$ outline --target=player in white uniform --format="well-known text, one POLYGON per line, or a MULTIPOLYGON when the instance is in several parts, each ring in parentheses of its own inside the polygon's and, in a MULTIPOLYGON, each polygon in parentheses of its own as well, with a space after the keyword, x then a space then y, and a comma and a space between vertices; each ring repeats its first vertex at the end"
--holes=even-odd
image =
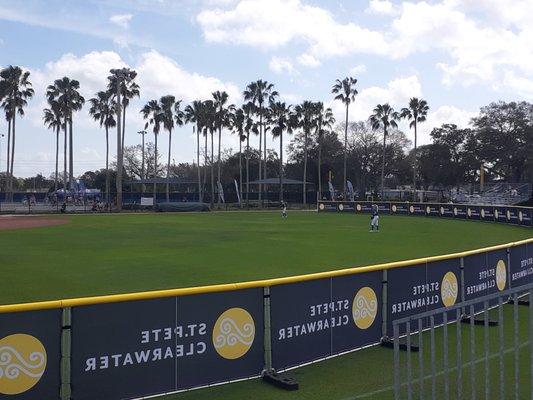
POLYGON ((376 228, 376 231, 379 231, 379 209, 377 205, 373 204, 372 206, 371 213, 371 227, 370 232, 374 232, 374 228, 376 228))
POLYGON ((282 203, 282 218, 287 218, 287 203, 283 202, 282 203))

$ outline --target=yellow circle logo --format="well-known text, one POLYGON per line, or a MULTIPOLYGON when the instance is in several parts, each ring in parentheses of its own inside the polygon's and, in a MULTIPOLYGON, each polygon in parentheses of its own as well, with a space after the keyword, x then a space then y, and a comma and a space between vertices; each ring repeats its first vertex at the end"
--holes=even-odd
POLYGON ((481 209, 481 217, 484 218, 485 218, 485 210, 483 209, 481 209))
POLYGON ((468 207, 467 212, 468 216, 471 217, 472 213, 471 209, 469 208, 468 207))
POLYGON ((458 281, 456 275, 452 272, 447 272, 444 276, 441 285, 441 298, 443 303, 445 307, 449 307, 453 306, 456 302, 458 295, 458 281))
POLYGON ((377 297, 373 289, 369 287, 362 287, 357 293, 353 301, 352 310, 352 315, 356 326, 361 329, 368 329, 373 323, 377 314, 378 304, 377 297))
POLYGON ((29 390, 38 383, 45 371, 47 362, 46 350, 41 342, 32 336, 24 334, 15 334, 6 337, 0 340, 0 394, 13 395, 23 393, 29 390))
POLYGON ((499 211, 498 210, 494 210, 494 215, 497 220, 499 216, 499 211))
POLYGON ((426 213, 429 214, 430 214, 431 210, 429 206, 427 206, 426 209, 426 213))
POLYGON ((217 320, 213 329, 212 340, 217 353, 223 358, 232 360, 237 359, 246 354, 252 345, 255 337, 255 325, 252 316, 245 310, 241 308, 231 308, 224 312, 217 320))
POLYGON ((357 211, 361 211, 361 206, 362 205, 358 204, 356 206, 357 211))
POLYGON ((444 208, 442 207, 440 207, 440 214, 443 215, 444 215, 444 208))
POLYGON ((415 207, 411 206, 409 208, 410 213, 414 213, 414 208, 415 207))
POLYGON ((506 283, 507 279, 506 266, 505 262, 503 260, 499 260, 496 267, 496 283, 499 290, 501 291, 505 290, 506 283))
POLYGON ((321 210, 324 210, 325 208, 324 204, 322 202, 319 206, 320 211, 321 210))
POLYGON ((397 206, 396 205, 392 205, 392 211, 395 213, 397 210, 397 206))
POLYGON ((519 211, 519 221, 522 222, 523 222, 523 215, 522 211, 519 211))
POLYGON ((509 210, 508 209, 506 213, 507 219, 508 220, 512 219, 511 218, 511 214, 509 210))
POLYGON ((339 204, 338 208, 339 208, 340 211, 343 211, 344 207, 343 204, 339 204))
POLYGON ((459 215, 458 214, 458 210, 455 206, 453 210, 455 216, 459 215))

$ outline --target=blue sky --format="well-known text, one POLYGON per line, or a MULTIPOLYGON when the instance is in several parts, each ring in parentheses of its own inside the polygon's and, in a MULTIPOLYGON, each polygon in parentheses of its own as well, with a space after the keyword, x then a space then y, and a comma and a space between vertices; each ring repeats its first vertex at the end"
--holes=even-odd
MULTIPOLYGON (((273 82, 285 101, 295 103, 308 99, 329 103, 342 120, 342 105, 331 101, 330 89, 335 79, 350 75, 358 78, 359 95, 351 110, 351 120, 365 119, 376 104, 387 102, 398 108, 403 107, 411 96, 421 96, 429 102, 431 109, 429 119, 422 129, 422 143, 428 143, 430 129, 448 121, 465 126, 481 106, 497 100, 533 100, 533 29, 526 19, 533 8, 533 0, 469 0, 397 1, 379 0, 335 1, 279 0, 62 0, 0 0, 0 66, 19 65, 30 71, 36 93, 27 110, 27 115, 18 124, 15 175, 26 176, 39 172, 50 175, 54 164, 54 136, 41 123, 45 87, 65 75, 79 80, 86 99, 105 87, 105 78, 110 68, 127 65, 138 70, 142 96, 128 111, 126 144, 138 144, 137 132, 144 125, 137 112, 147 100, 171 93, 187 102, 197 98, 208 98, 213 90, 227 90, 235 104, 241 103, 240 94, 248 82, 261 78, 273 82)), ((87 115, 87 107, 75 116, 75 153, 76 173, 104 167, 104 133, 87 115)), ((190 126, 178 130, 173 143, 173 158, 177 161, 193 161, 195 143, 190 126)), ((228 132, 223 139, 223 147, 236 149, 237 141, 228 132)), ((159 141, 166 152, 166 137, 159 141)), ((3 149, 0 161, 6 162, 3 149)), ((0 125, 0 133, 8 129, 0 125)))

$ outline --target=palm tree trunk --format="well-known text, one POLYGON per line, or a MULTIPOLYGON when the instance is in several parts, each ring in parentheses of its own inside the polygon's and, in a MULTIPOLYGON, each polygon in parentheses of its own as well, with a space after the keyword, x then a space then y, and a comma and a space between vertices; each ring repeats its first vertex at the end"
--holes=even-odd
POLYGON ((239 132, 239 190, 240 206, 242 206, 242 146, 241 135, 239 132))
POLYGON ((208 160, 208 133, 206 129, 204 133, 205 140, 205 144, 204 161, 204 169, 203 184, 204 192, 207 192, 207 180, 208 160))
POLYGON ((12 141, 11 145, 10 172, 10 200, 13 201, 13 196, 14 186, 13 188, 14 180, 14 156, 15 152, 16 130, 16 113, 14 110, 12 120, 13 118, 12 127, 12 141))
POLYGON ((7 161, 6 168, 6 181, 5 185, 6 197, 6 201, 7 199, 7 193, 9 192, 10 184, 10 160, 11 140, 11 117, 8 121, 8 132, 7 153, 7 158, 6 156, 7 161))
POLYGON ((320 198, 321 198, 322 194, 321 173, 321 155, 322 151, 321 140, 320 134, 319 133, 318 140, 318 186, 318 190, 320 198))
POLYGON ((346 107, 345 128, 344 149, 344 171, 343 188, 344 196, 346 199, 346 192, 347 172, 347 135, 348 127, 349 109, 349 105, 347 102, 346 107))
POLYGON ((69 125, 69 185, 72 190, 73 184, 73 133, 72 112, 70 112, 69 125))
POLYGON ((304 162, 303 183, 303 202, 304 206, 306 203, 306 189, 307 169, 307 146, 308 142, 307 137, 308 139, 308 133, 306 129, 304 132, 304 162))
POLYGON ((60 127, 58 127, 56 131, 56 144, 55 163, 55 167, 54 186, 54 193, 57 197, 58 183, 58 167, 59 147, 59 139, 60 127))
MULTIPOLYGON (((123 143, 122 138, 123 130, 121 129, 122 117, 121 119, 122 111, 122 107, 120 85, 120 78, 117 83, 117 99, 116 103, 117 121, 117 162, 116 185, 116 200, 117 210, 120 212, 122 209, 122 184, 123 162, 123 143)), ((155 206, 156 200, 154 195, 154 204, 155 206)), ((155 162, 157 165, 157 157, 155 162)))
POLYGON ((280 134, 280 168, 279 175, 280 195, 280 202, 283 202, 283 131, 281 131, 280 134))
POLYGON ((110 183, 109 164, 108 162, 109 158, 109 128, 106 124, 106 203, 107 207, 109 207, 110 195, 110 183))
POLYGON ((246 202, 248 207, 249 201, 249 158, 250 154, 249 153, 249 138, 250 132, 248 132, 247 135, 246 155, 246 202))
MULTIPOLYGON (((259 164, 258 179, 261 180, 262 174, 262 134, 263 136, 262 128, 262 124, 260 120, 260 125, 259 146, 259 164)), ((258 196, 258 200, 261 201, 262 197, 262 186, 260 183, 258 189, 259 191, 258 196)), ((262 118, 260 115, 260 119, 262 118)))
POLYGON ((68 145, 67 143, 68 139, 67 132, 67 120, 65 119, 63 128, 64 130, 64 152, 63 156, 64 160, 63 184, 64 196, 64 200, 66 203, 67 183, 67 149, 68 145))
POLYGON ((123 105, 122 110, 122 129, 121 150, 121 154, 124 154, 124 149, 125 133, 125 129, 126 111, 126 107, 127 106, 123 105))
MULTIPOLYGON (((220 125, 219 129, 218 146, 218 154, 217 167, 218 171, 217 174, 217 185, 222 182, 220 181, 221 177, 221 132, 222 128, 220 125)), ((218 197, 217 203, 220 203, 220 193, 218 197)))
POLYGON ((167 167, 167 171, 166 194, 166 201, 168 202, 170 201, 169 196, 170 169, 171 149, 172 130, 169 130, 169 141, 168 156, 167 167))
POLYGON ((384 199, 384 175, 385 163, 386 143, 387 130, 388 129, 384 128, 383 148, 382 164, 381 179, 381 201, 385 200, 384 199))
MULTIPOLYGON (((264 128, 263 122, 261 121, 263 132, 264 150, 263 148, 264 154, 263 174, 263 179, 267 180, 267 135, 264 128)), ((265 186, 265 192, 267 191, 266 184, 265 186)), ((261 113, 261 120, 262 118, 262 114, 264 113, 261 113)))
POLYGON ((414 130, 414 143, 413 164, 413 201, 417 202, 416 197, 416 166, 417 158, 416 160, 417 142, 417 126, 416 121, 415 119, 414 130))
POLYGON ((211 173, 211 207, 215 206, 214 205, 214 135, 212 130, 211 133, 211 169, 210 167, 211 173))
POLYGON ((157 171, 158 151, 157 153, 158 145, 158 134, 154 132, 155 138, 155 148, 154 167, 154 178, 153 189, 154 205, 156 204, 157 188, 157 182, 156 184, 157 176, 157 171))
POLYGON ((203 202, 202 191, 201 184, 201 180, 200 159, 200 129, 198 125, 196 126, 197 142, 197 165, 198 185, 198 194, 199 202, 203 202))

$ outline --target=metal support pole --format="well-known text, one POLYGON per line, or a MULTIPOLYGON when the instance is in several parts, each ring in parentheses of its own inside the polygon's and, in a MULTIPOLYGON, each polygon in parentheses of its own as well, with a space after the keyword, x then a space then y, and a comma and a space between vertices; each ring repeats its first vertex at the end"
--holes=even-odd
POLYGON ((456 350, 456 358, 457 366, 456 364, 457 372, 457 400, 461 400, 462 398, 462 352, 461 317, 461 311, 458 307, 456 310, 456 337, 457 335, 456 341, 457 345, 456 350))
POLYGON ((407 384, 408 396, 408 400, 412 400, 412 374, 411 351, 411 323, 409 320, 406 324, 406 334, 407 356, 407 384))
POLYGON ((393 323, 393 335, 394 357, 394 400, 400 400, 400 363, 399 340, 399 327, 397 323, 393 323))
POLYGON ((499 392, 499 396, 500 400, 505 400, 504 374, 504 327, 503 308, 503 304, 502 297, 498 297, 498 317, 499 339, 499 379, 500 383, 499 392))
POLYGON ((443 312, 443 362, 444 384, 444 396, 445 400, 449 400, 449 381, 448 358, 448 325, 447 312, 443 312))
POLYGON ((488 301, 483 301, 484 317, 484 355, 485 377, 485 400, 490 400, 490 383, 491 385, 490 376, 489 351, 489 305, 488 301))
POLYGON ((387 296, 388 284, 388 280, 387 271, 385 268, 382 275, 382 317, 383 315, 382 322, 382 338, 387 338, 388 311, 388 300, 387 296))
POLYGON ((519 330, 518 307, 518 302, 519 298, 518 293, 513 293, 513 311, 514 333, 514 386, 515 400, 519 400, 519 338, 519 330))
POLYGON ((432 399, 436 399, 436 377, 435 342, 435 329, 434 316, 430 316, 430 344, 431 366, 431 371, 432 399))
POLYGON ((419 399, 422 400, 424 399, 424 369, 423 364, 424 366, 423 357, 423 323, 422 318, 418 318, 418 325, 419 347, 419 389, 420 393, 419 394, 419 399))
POLYGON ((469 313, 470 315, 470 367, 471 389, 471 394, 470 399, 475 400, 476 398, 476 379, 475 374, 476 370, 475 363, 476 354, 475 347, 475 338, 474 317, 475 310, 474 309, 474 305, 470 305, 469 313))
POLYGON ((60 396, 61 400, 69 400, 71 395, 71 319, 72 321, 71 312, 71 308, 63 308, 62 311, 61 352, 61 359, 60 363, 61 367, 61 377, 60 396))
POLYGON ((269 373, 272 369, 272 363, 271 340, 271 324, 270 291, 270 287, 264 287, 264 370, 269 373))

